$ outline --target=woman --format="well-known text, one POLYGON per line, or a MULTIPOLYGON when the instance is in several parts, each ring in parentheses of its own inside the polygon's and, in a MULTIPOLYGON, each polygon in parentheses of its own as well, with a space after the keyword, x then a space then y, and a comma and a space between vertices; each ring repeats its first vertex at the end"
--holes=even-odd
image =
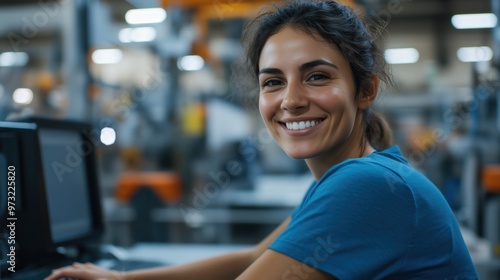
POLYGON ((476 273, 453 214, 437 188, 408 164, 396 146, 390 147, 390 132, 382 119, 369 110, 376 97, 380 78, 389 81, 381 51, 363 23, 351 9, 333 2, 294 1, 260 16, 247 26, 244 36, 249 63, 259 82, 259 110, 268 129, 282 149, 291 157, 304 159, 315 178, 301 205, 274 232, 253 248, 187 265, 124 273, 106 271, 89 264, 79 264, 56 271, 48 279, 56 279, 63 276, 86 279, 311 279, 477 279, 476 273))

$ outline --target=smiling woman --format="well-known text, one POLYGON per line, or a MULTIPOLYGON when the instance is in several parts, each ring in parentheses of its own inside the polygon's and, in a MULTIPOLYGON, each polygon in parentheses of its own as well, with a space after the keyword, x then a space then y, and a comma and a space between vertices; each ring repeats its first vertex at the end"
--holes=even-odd
POLYGON ((373 152, 373 148, 363 139, 362 120, 363 110, 367 109, 377 92, 372 90, 370 98, 356 98, 356 87, 350 65, 339 49, 326 42, 317 34, 310 35, 292 27, 286 27, 268 39, 262 50, 259 62, 260 101, 259 105, 263 120, 276 141, 290 157, 305 159, 317 179, 330 167, 347 158, 363 156, 373 152), (308 122, 314 126, 305 127, 308 122))
POLYGON ((477 275, 453 214, 442 195, 432 183, 409 165, 397 146, 391 146, 390 132, 384 120, 369 110, 378 93, 379 79, 391 84, 382 53, 360 18, 349 8, 332 1, 291 1, 259 16, 248 25, 243 36, 250 66, 259 85, 259 109, 264 122, 274 139, 290 157, 304 159, 315 178, 300 205, 276 230, 253 248, 186 265, 123 273, 102 270, 91 265, 77 264, 57 271, 48 279, 56 279, 61 276, 87 279, 277 279, 477 279, 477 275))

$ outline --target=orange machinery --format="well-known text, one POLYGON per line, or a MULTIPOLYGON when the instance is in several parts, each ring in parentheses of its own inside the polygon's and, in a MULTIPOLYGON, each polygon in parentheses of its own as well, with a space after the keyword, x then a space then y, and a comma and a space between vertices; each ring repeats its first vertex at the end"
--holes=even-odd
POLYGON ((180 176, 172 172, 126 172, 118 176, 115 194, 116 197, 119 202, 129 202, 137 191, 141 188, 150 188, 164 203, 172 204, 180 201, 182 194, 182 188, 180 176))
POLYGON ((482 183, 485 189, 490 193, 500 193, 500 165, 487 165, 483 167, 482 174, 482 183))

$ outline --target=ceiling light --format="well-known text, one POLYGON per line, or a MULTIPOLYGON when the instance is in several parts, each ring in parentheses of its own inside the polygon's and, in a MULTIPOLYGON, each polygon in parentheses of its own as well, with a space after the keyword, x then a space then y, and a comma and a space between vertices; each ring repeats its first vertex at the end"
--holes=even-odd
POLYGON ((20 104, 24 104, 26 105, 31 103, 33 99, 33 92, 31 89, 27 88, 19 88, 15 90, 13 94, 13 99, 15 103, 20 104))
POLYGON ((395 48, 393 49, 389 49, 385 50, 384 55, 385 58, 388 64, 406 64, 415 63, 418 61, 419 57, 419 53, 417 49, 413 48, 395 48))
POLYGON ((2 67, 19 66, 23 66, 27 64, 29 58, 27 53, 21 52, 5 52, 1 54, 0 55, 0 66, 2 67))
POLYGON ((459 14, 452 17, 451 21, 454 27, 458 29, 471 29, 488 28, 492 28, 496 26, 497 22, 497 18, 494 14, 490 13, 482 13, 478 14, 459 14))
POLYGON ((161 8, 148 8, 146 9, 133 9, 128 11, 125 15, 125 19, 128 24, 147 24, 158 23, 162 22, 166 19, 167 15, 165 10, 161 8))
POLYGON ((185 56, 178 59, 177 65, 180 70, 185 71, 196 71, 202 69, 204 65, 204 61, 202 57, 197 55, 188 55, 190 56, 185 56))
POLYGON ((157 33, 155 28, 151 27, 141 27, 137 28, 126 28, 122 29, 119 33, 119 38, 120 42, 124 43, 137 42, 146 42, 153 41, 156 37, 157 33))
POLYGON ((460 61, 465 62, 472 62, 489 61, 492 59, 493 55, 492 49, 486 46, 481 46, 479 47, 467 47, 459 48, 457 52, 457 56, 460 61))
POLYGON ((121 50, 117 49, 97 49, 99 50, 95 50, 92 54, 92 61, 96 64, 112 64, 120 62, 123 56, 121 50))
POLYGON ((114 129, 109 127, 103 127, 101 131, 100 138, 101 142, 105 145, 109 145, 107 146, 114 144, 116 140, 116 133, 114 129))

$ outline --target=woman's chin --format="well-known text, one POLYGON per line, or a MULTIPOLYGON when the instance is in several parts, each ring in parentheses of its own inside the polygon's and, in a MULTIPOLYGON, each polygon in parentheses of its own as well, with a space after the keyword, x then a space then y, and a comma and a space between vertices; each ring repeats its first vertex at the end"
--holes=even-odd
POLYGON ((288 149, 290 150, 285 150, 286 154, 291 158, 296 159, 306 159, 314 157, 314 154, 310 151, 299 151, 295 149, 288 149))

